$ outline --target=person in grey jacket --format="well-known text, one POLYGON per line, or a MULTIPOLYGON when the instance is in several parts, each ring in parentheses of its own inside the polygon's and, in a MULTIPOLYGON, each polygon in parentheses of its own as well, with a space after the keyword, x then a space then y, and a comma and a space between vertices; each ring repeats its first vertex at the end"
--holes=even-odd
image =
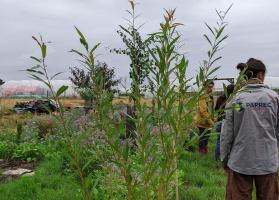
POLYGON ((277 180, 278 160, 279 109, 279 99, 278 94, 263 84, 266 71, 265 65, 259 60, 251 58, 246 62, 239 64, 237 68, 240 70, 245 70, 245 74, 247 78, 247 84, 240 89, 232 100, 226 105, 227 109, 221 132, 221 143, 220 147, 221 159, 228 176, 226 194, 226 200, 252 200, 253 181, 255 183, 257 200, 278 200, 278 184, 277 180))

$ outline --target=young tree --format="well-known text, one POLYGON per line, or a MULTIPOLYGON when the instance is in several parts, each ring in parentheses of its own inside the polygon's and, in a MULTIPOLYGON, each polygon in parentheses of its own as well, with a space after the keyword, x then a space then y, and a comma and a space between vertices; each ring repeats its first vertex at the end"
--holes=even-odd
POLYGON ((131 97, 134 102, 137 98, 137 96, 141 96, 143 91, 148 87, 145 83, 148 76, 150 72, 150 66, 152 65, 152 61, 150 58, 149 47, 152 42, 152 36, 147 39, 143 39, 139 31, 141 25, 139 26, 136 25, 136 20, 138 16, 135 11, 135 5, 134 1, 129 0, 130 6, 131 4, 131 9, 127 11, 131 19, 126 19, 128 22, 127 28, 119 24, 120 29, 117 32, 121 38, 125 46, 125 48, 114 49, 110 51, 120 54, 127 55, 130 60, 130 70, 129 75, 132 80, 131 85, 131 97))
POLYGON ((94 98, 94 89, 97 85, 102 88, 103 92, 110 93, 112 97, 114 94, 118 92, 117 88, 116 88, 119 83, 120 83, 120 79, 116 79, 115 76, 115 69, 113 68, 109 68, 107 64, 104 62, 97 62, 94 73, 91 77, 92 72, 88 71, 85 71, 85 69, 81 69, 77 67, 71 68, 70 69, 71 74, 72 76, 70 78, 71 82, 75 85, 76 92, 77 91, 82 98, 88 102, 90 107, 91 107, 95 99, 94 98))
POLYGON ((120 82, 121 81, 120 79, 116 79, 115 70, 114 68, 109 68, 107 64, 108 63, 102 62, 97 62, 96 69, 96 80, 98 80, 97 77, 98 76, 102 77, 98 84, 101 85, 104 90, 109 93, 114 94, 118 92, 118 89, 116 88, 120 82))
POLYGON ((76 88, 84 88, 89 85, 90 81, 90 77, 89 72, 85 72, 85 70, 83 69, 81 69, 77 67, 71 68, 70 66, 70 70, 72 77, 70 77, 71 82, 74 84, 76 88))

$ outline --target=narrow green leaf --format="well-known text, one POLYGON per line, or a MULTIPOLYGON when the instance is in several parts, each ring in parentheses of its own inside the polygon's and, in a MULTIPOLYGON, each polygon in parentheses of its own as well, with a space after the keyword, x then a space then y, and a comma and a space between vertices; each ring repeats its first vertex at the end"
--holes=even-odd
POLYGON ((34 36, 32 36, 32 39, 35 40, 39 47, 40 46, 41 48, 41 45, 37 38, 34 36))
POLYGON ((199 77, 200 76, 196 75, 196 83, 198 87, 200 86, 199 77))
POLYGON ((212 56, 210 49, 207 53, 209 58, 210 56, 211 58, 211 54, 212 56))
POLYGON ((124 31, 130 35, 131 35, 131 32, 127 29, 122 26, 123 25, 119 25, 120 28, 124 31))
POLYGON ((44 80, 38 76, 34 74, 29 73, 31 77, 32 78, 41 82, 42 82, 47 86, 49 87, 47 88, 51 88, 51 85, 49 84, 44 80))
POLYGON ((33 56, 30 57, 30 58, 40 63, 41 61, 41 60, 33 56))
POLYGON ((211 65, 214 64, 214 63, 222 58, 222 56, 218 57, 211 62, 211 65))
POLYGON ((35 74, 39 74, 44 76, 45 75, 42 71, 36 70, 29 68, 31 69, 28 69, 25 71, 30 72, 35 74))
POLYGON ((76 50, 73 49, 69 51, 72 53, 75 53, 80 56, 84 58, 86 56, 80 52, 76 50))
POLYGON ((82 168, 82 172, 83 171, 92 163, 95 158, 92 158, 90 159, 86 162, 82 168))
POLYGON ((215 27, 214 26, 214 30, 216 34, 217 34, 219 30, 215 27))
POLYGON ((228 98, 228 93, 226 85, 223 83, 223 88, 225 96, 228 98))
POLYGON ((126 162, 127 162, 129 153, 129 146, 128 142, 126 142, 124 152, 123 151, 124 155, 123 155, 126 162))
POLYGON ((211 46, 212 46, 212 43, 208 36, 206 34, 202 35, 204 36, 211 46))
POLYGON ((133 0, 129 0, 130 5, 131 3, 132 10, 136 9, 135 8, 135 5, 133 0))
POLYGON ((47 46, 44 44, 46 43, 42 43, 41 49, 42 53, 42 57, 45 58, 46 56, 47 46))
POLYGON ((80 37, 80 41, 83 46, 84 46, 87 51, 88 51, 88 44, 85 37, 84 36, 80 30, 75 26, 75 28, 77 32, 80 37))
POLYGON ((30 68, 31 69, 35 70, 36 69, 41 68, 41 65, 37 65, 30 68))
POLYGON ((64 85, 60 87, 56 93, 57 98, 58 97, 65 92, 68 88, 69 87, 64 85))
POLYGON ((217 46, 222 42, 230 36, 226 35, 216 43, 216 47, 217 46))
POLYGON ((208 76, 212 75, 214 73, 221 68, 219 67, 217 67, 213 69, 208 73, 208 76))
POLYGON ((228 12, 229 12, 233 5, 233 2, 226 11, 225 10, 224 16, 226 16, 228 12))
POLYGON ((215 37, 215 34, 211 27, 206 23, 205 24, 206 26, 215 37))
POLYGON ((51 80, 58 76, 59 75, 63 73, 64 72, 59 72, 55 74, 51 77, 51 80))
POLYGON ((169 45, 169 46, 173 46, 178 40, 180 37, 180 35, 178 36, 171 41, 169 45))
POLYGON ((90 62, 93 66, 95 62, 95 61, 94 57, 93 52, 90 52, 89 56, 90 62))
POLYGON ((75 26, 75 28, 80 37, 81 38, 85 40, 85 38, 81 31, 75 26))
POLYGON ((220 20, 223 21, 224 18, 225 17, 221 16, 220 11, 219 12, 216 8, 215 10, 220 20))
POLYGON ((100 43, 96 44, 91 50, 90 53, 92 53, 102 44, 100 43))
POLYGON ((201 68, 199 75, 199 79, 202 83, 205 79, 204 76, 204 72, 201 68))
POLYGON ((217 32, 216 39, 218 39, 219 38, 224 30, 224 28, 227 26, 225 25, 217 32))

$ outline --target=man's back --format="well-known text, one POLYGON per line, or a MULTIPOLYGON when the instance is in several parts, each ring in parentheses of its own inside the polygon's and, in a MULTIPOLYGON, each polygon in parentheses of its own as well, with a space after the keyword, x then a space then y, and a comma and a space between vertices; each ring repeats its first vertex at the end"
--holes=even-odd
POLYGON ((230 169, 239 173, 249 175, 262 175, 276 172, 278 167, 278 150, 277 146, 278 132, 278 111, 279 99, 277 94, 266 86, 262 84, 249 84, 242 89, 228 106, 229 107, 235 107, 227 111, 221 135, 221 143, 225 144, 221 146, 221 155, 223 160, 228 158, 228 165, 230 169))

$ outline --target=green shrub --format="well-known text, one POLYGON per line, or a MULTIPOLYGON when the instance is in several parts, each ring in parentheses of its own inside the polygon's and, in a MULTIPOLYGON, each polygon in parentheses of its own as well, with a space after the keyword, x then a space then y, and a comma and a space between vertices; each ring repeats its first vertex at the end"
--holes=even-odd
POLYGON ((44 156, 43 149, 42 151, 42 146, 40 145, 29 143, 21 143, 23 144, 19 144, 13 153, 12 158, 15 159, 24 160, 28 162, 35 162, 41 160, 44 156))
POLYGON ((0 141, 2 142, 4 141, 15 142, 15 140, 16 130, 8 129, 10 130, 1 130, 0 128, 0 141))
POLYGON ((15 127, 17 127, 16 142, 16 143, 20 143, 21 138, 23 131, 23 124, 21 122, 17 122, 17 126, 15 127))
POLYGON ((16 144, 10 141, 0 141, 0 159, 8 159, 12 158, 14 152, 16 147, 16 144))

